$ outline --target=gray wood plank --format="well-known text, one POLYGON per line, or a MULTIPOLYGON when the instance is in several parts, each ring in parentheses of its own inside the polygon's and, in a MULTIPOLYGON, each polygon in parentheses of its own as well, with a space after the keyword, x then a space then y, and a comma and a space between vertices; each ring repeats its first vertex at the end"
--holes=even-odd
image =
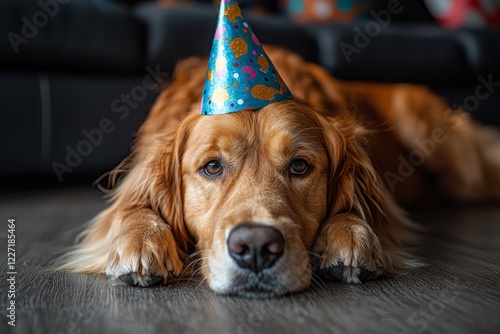
POLYGON ((149 288, 111 287, 103 275, 80 275, 50 271, 51 263, 72 241, 81 225, 106 206, 98 191, 85 188, 71 188, 56 190, 42 190, 25 193, 0 194, 0 264, 0 333, 7 333, 294 333, 500 333, 500 208, 498 204, 433 208, 413 210, 413 217, 430 229, 416 252, 429 264, 401 278, 378 280, 359 285, 352 285, 316 280, 312 287, 303 293, 269 300, 252 300, 214 295, 200 279, 149 288), (16 217, 17 263, 16 328, 9 326, 5 317, 7 304, 7 290, 6 221, 8 217, 16 217))

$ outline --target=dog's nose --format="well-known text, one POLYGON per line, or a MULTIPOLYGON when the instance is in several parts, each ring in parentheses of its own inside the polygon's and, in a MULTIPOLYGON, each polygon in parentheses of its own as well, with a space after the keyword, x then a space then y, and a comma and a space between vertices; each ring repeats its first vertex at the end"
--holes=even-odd
POLYGON ((263 269, 272 267, 279 258, 283 255, 284 249, 284 240, 283 236, 279 231, 272 227, 267 226, 246 224, 247 225, 241 225, 232 230, 227 240, 228 250, 230 255, 238 265, 239 267, 251 270, 256 273, 261 272, 263 269))

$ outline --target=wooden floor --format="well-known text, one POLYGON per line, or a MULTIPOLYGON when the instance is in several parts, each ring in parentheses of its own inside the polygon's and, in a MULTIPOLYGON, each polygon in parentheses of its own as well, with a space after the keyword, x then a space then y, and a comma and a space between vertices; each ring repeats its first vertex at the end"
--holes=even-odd
POLYGON ((100 193, 91 189, 79 187, 66 189, 0 193, 0 239, 1 273, 0 308, 1 315, 0 333, 254 333, 496 333, 500 333, 500 204, 462 205, 413 210, 412 218, 430 228, 417 252, 429 265, 400 278, 374 281, 359 286, 330 282, 316 282, 312 288, 300 294, 269 300, 252 300, 214 295, 204 284, 194 281, 150 288, 111 287, 104 276, 80 275, 50 272, 51 263, 72 241, 80 226, 104 207, 100 193), (16 219, 16 265, 15 286, 16 326, 11 328, 6 317, 8 304, 7 263, 7 220, 10 216, 16 219))

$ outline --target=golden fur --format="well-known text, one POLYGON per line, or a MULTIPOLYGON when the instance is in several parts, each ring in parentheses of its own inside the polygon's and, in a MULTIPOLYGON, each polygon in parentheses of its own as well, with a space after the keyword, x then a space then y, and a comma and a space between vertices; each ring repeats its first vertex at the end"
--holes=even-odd
POLYGON ((133 284, 148 286, 153 276, 160 276, 164 281, 183 275, 191 275, 192 263, 216 292, 249 296, 273 296, 302 290, 310 284, 313 269, 325 270, 340 263, 345 265, 343 281, 360 283, 359 274, 362 267, 372 272, 372 277, 400 275, 419 264, 403 251, 404 242, 411 235, 412 225, 393 198, 409 203, 436 191, 435 183, 444 195, 468 199, 500 198, 500 140, 497 132, 477 125, 462 113, 448 111, 443 101, 423 87, 410 85, 388 85, 341 82, 334 79, 319 66, 305 62, 295 54, 276 48, 268 48, 267 52, 294 96, 293 100, 272 104, 256 112, 246 111, 228 115, 202 116, 198 114, 200 96, 206 72, 206 61, 198 58, 187 59, 178 65, 171 84, 160 96, 139 132, 133 154, 116 168, 115 174, 126 173, 113 192, 110 206, 93 221, 74 250, 65 256, 62 268, 77 272, 106 273, 117 284, 123 275, 131 275, 133 284), (281 232, 285 240, 284 256, 273 266, 258 275, 239 269, 227 254, 226 239, 232 229, 245 222, 271 226, 281 232), (312 168, 306 177, 296 177, 289 174, 290 162, 297 158, 304 159, 312 168), (212 160, 220 161, 225 171, 221 177, 207 178, 199 170, 212 160), (416 152, 424 147, 428 151, 415 170, 401 167, 402 160, 417 159, 416 152))

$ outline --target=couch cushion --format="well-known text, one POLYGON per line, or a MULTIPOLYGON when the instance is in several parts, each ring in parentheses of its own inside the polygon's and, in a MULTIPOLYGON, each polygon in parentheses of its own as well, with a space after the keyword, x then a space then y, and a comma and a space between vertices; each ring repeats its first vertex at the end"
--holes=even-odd
POLYGON ((112 72, 129 72, 143 69, 142 54, 143 47, 141 38, 142 30, 141 24, 136 20, 127 6, 110 3, 98 3, 81 0, 41 0, 37 1, 23 0, 1 0, 0 5, 0 33, 7 38, 0 39, 0 66, 8 68, 39 68, 60 70, 112 72))
POLYGON ((42 72, 38 73, 0 72, 0 87, 9 87, 0 91, 0 98, 2 102, 2 122, 0 122, 0 151, 5 162, 0 165, 0 175, 28 174, 45 173, 52 179, 64 182, 84 173, 103 173, 111 169, 130 152, 130 144, 134 135, 146 116, 157 95, 159 86, 166 78, 152 75, 147 69, 141 75, 117 76, 85 75, 75 76, 58 73, 42 72))
POLYGON ((453 84, 475 80, 480 74, 496 73, 500 76, 500 52, 496 46, 500 37, 500 31, 474 31, 470 30, 450 31, 434 25, 405 25, 393 23, 377 30, 374 21, 349 25, 338 25, 332 24, 307 27, 312 37, 317 38, 317 43, 320 47, 320 63, 340 78, 352 80, 365 80, 391 82, 406 82, 430 84, 453 84))
POLYGON ((341 25, 329 25, 310 27, 308 31, 319 39, 318 43, 321 49, 321 64, 339 78, 353 80, 368 80, 390 82, 405 82, 426 83, 443 80, 452 81, 461 80, 465 69, 467 73, 465 56, 460 46, 453 39, 447 38, 447 33, 443 30, 436 30, 428 26, 410 26, 393 24, 381 29, 379 33, 370 35, 366 33, 365 24, 341 25))
POLYGON ((3 162, 0 166, 0 174, 11 173, 31 173, 38 172, 42 166, 42 151, 46 150, 48 143, 41 139, 42 127, 50 126, 50 121, 41 113, 40 88, 39 82, 41 78, 38 74, 10 73, 0 73, 0 98, 2 102, 0 129, 0 150, 3 162))
MULTIPOLYGON (((211 5, 207 6, 203 5, 194 6, 160 7, 154 3, 146 3, 137 7, 135 12, 138 18, 148 26, 146 63, 151 66, 161 65, 162 70, 171 71, 178 60, 194 55, 203 56, 208 56, 211 48, 217 20, 217 9, 211 5)), ((293 24, 290 19, 282 15, 257 15, 250 12, 244 12, 245 17, 262 43, 280 45, 297 52, 307 59, 313 61, 317 61, 317 48, 314 41, 301 29, 293 24)))
POLYGON ((467 29, 450 32, 450 37, 454 39, 461 47, 463 49, 466 56, 471 75, 475 78, 479 75, 488 75, 489 73, 493 74, 498 81, 500 81, 500 29, 467 29))

